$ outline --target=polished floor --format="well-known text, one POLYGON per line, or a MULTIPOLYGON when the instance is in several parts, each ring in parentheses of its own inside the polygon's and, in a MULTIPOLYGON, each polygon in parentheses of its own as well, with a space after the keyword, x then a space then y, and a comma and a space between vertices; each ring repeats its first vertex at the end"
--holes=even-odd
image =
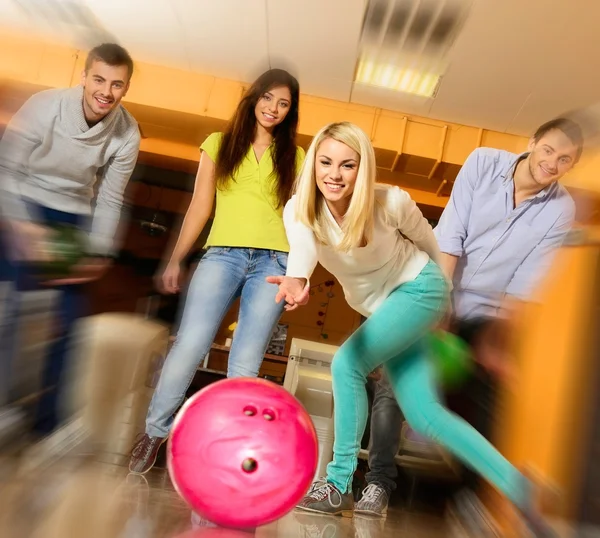
POLYGON ((380 538, 395 536, 408 536, 416 538, 446 537, 450 535, 443 518, 392 507, 385 519, 331 517, 293 512, 276 522, 262 527, 251 533, 218 528, 192 513, 175 491, 165 469, 154 469, 144 477, 128 474, 124 466, 70 458, 42 465, 28 466, 27 461, 5 458, 0 464, 3 474, 0 478, 0 537, 7 538, 189 538, 197 537, 214 538, 282 537, 315 538, 380 538))
MULTIPOLYGON (((78 457, 70 457, 34 463, 31 457, 14 458, 7 456, 0 459, 0 537, 5 538, 248 538, 254 536, 261 538, 289 537, 308 538, 380 538, 395 537, 426 538, 467 538, 473 536, 450 525, 443 513, 424 504, 422 500, 409 509, 404 502, 393 502, 386 519, 377 519, 360 517, 348 518, 315 515, 294 511, 276 522, 257 529, 253 533, 218 528, 192 513, 174 490, 166 470, 157 467, 144 477, 128 474, 126 466, 78 457)), ((585 534, 564 531, 559 536, 597 536, 597 533, 585 534)))
POLYGON ((446 537, 448 533, 442 519, 392 509, 386 519, 329 517, 293 512, 275 523, 262 527, 251 533, 218 528, 196 516, 182 501, 172 487, 167 473, 163 470, 152 471, 145 477, 128 475, 123 468, 104 465, 86 465, 76 468, 59 466, 20 478, 14 478, 3 486, 0 531, 2 538, 61 538, 65 537, 114 538, 242 538, 253 536, 264 538, 279 537, 331 538, 335 537, 382 538, 389 536, 408 536, 417 538, 446 537))

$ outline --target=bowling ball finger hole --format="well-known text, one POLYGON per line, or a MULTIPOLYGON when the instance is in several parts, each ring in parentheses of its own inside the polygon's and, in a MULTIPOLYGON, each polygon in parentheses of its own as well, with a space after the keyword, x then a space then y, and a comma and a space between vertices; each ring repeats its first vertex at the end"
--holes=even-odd
POLYGON ((252 473, 256 471, 258 467, 258 463, 255 459, 251 458, 246 458, 242 463, 242 470, 248 474, 252 473))
POLYGON ((272 421, 275 420, 275 415, 274 411, 270 410, 271 409, 267 409, 263 411, 263 418, 268 421, 272 421))
POLYGON ((251 406, 246 406, 244 409, 244 414, 247 416, 254 416, 257 414, 257 410, 255 407, 251 406))

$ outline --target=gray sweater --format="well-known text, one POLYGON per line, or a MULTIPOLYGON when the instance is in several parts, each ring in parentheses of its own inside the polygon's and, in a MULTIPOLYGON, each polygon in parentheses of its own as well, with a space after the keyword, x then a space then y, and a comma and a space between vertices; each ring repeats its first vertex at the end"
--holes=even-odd
POLYGON ((90 251, 99 254, 113 254, 118 247, 116 237, 126 187, 136 163, 141 139, 137 122, 122 106, 118 106, 104 119, 90 128, 86 122, 82 106, 83 88, 78 86, 73 88, 47 90, 33 95, 12 118, 0 143, 0 213, 3 218, 37 221, 41 218, 36 214, 35 206, 27 202, 68 213, 93 216, 90 229, 90 251), (97 190, 95 208, 91 209, 95 186, 97 190))

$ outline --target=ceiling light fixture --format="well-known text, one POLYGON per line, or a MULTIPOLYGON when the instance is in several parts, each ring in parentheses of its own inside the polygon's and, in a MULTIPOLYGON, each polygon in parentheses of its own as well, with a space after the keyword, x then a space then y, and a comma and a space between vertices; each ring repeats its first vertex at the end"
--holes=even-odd
POLYGON ((448 54, 466 19, 472 0, 368 0, 361 35, 355 82, 427 98, 435 97, 448 63, 448 54))
POLYGON ((441 79, 441 75, 429 72, 423 72, 416 69, 404 68, 396 65, 388 64, 379 64, 375 61, 365 59, 361 59, 358 65, 355 82, 379 87, 401 92, 429 98, 435 97, 441 79))

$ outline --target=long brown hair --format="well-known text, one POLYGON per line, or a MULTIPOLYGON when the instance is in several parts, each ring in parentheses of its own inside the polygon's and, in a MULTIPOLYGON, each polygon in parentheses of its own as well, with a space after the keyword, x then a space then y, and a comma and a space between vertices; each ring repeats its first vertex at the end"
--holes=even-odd
POLYGON ((299 96, 299 82, 285 70, 277 69, 272 69, 262 74, 247 91, 240 102, 235 113, 228 126, 222 140, 215 164, 215 175, 218 188, 225 189, 241 164, 254 140, 256 125, 255 107, 260 98, 273 87, 280 86, 285 86, 289 89, 291 96, 290 108, 284 120, 273 129, 274 152, 274 171, 277 177, 276 183, 279 206, 284 206, 290 196, 296 173, 296 137, 298 122, 299 96))

